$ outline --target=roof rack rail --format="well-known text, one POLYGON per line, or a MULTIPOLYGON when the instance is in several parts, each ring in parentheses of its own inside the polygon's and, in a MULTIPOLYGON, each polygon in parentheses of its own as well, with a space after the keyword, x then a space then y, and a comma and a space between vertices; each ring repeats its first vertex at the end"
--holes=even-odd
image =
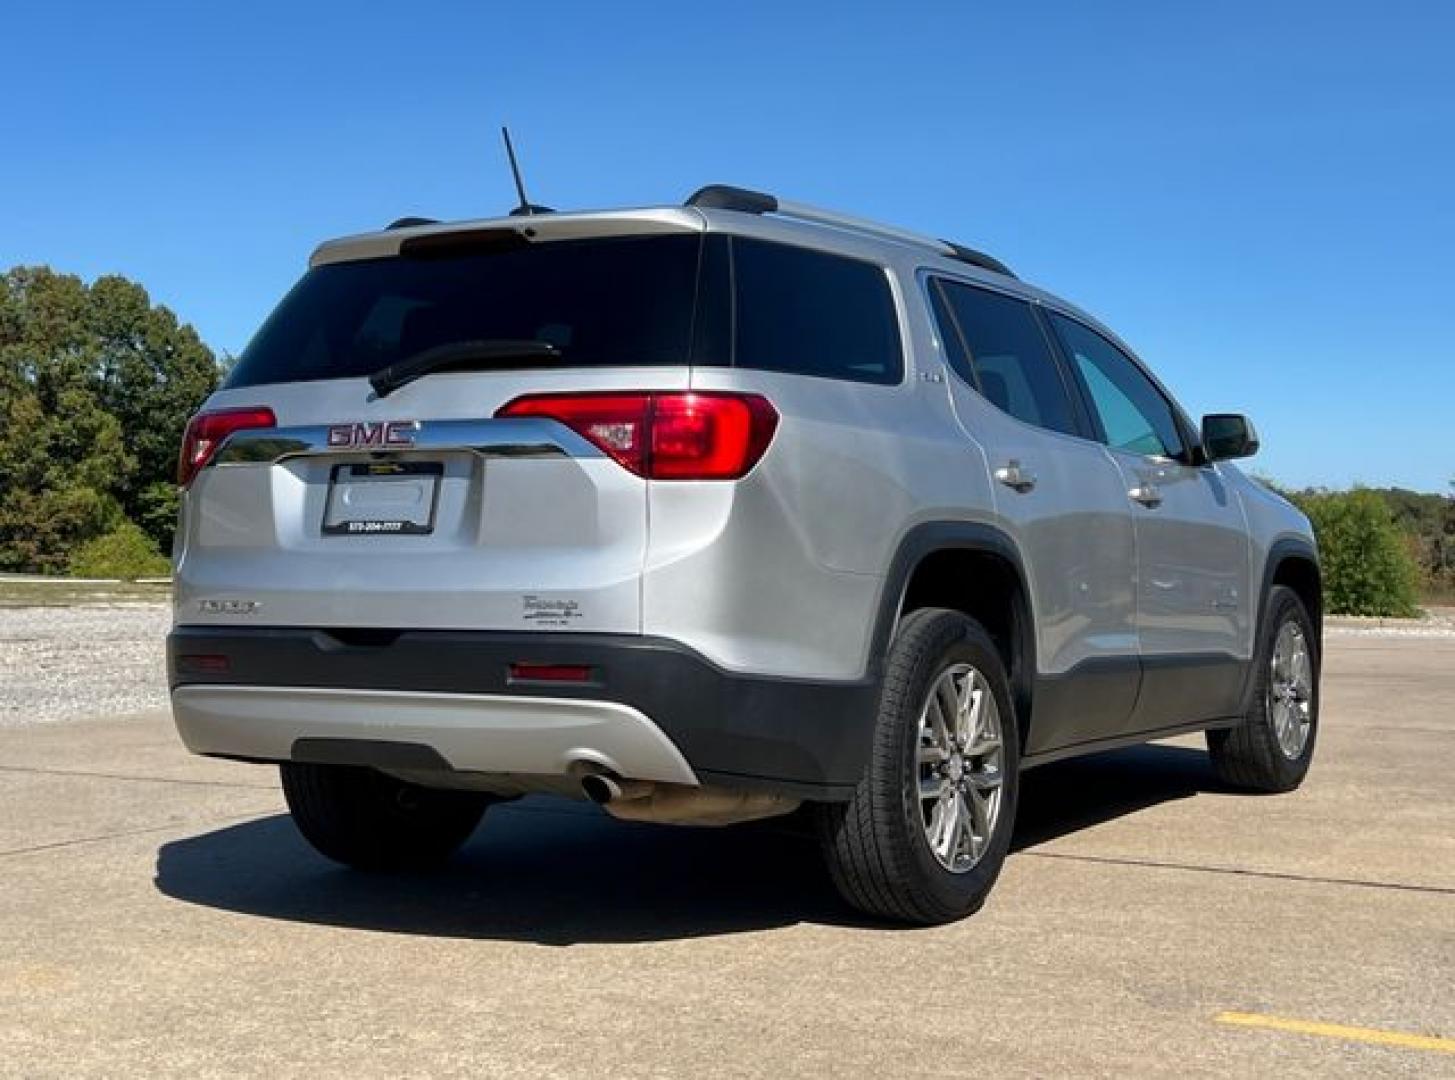
POLYGON ((406 216, 395 220, 386 227, 387 231, 426 225, 437 224, 439 219, 414 216, 406 216))
POLYGON ((865 219, 779 198, 770 194, 727 185, 716 184, 702 187, 687 199, 685 205, 707 209, 726 209, 755 214, 773 213, 798 220, 812 222, 928 248, 943 256, 1012 278, 1017 277, 1005 264, 989 255, 949 241, 939 240, 917 233, 865 219))
POLYGON ((1017 277, 1004 263, 989 254, 949 241, 943 241, 952 251, 952 258, 999 274, 1013 278, 1017 277))

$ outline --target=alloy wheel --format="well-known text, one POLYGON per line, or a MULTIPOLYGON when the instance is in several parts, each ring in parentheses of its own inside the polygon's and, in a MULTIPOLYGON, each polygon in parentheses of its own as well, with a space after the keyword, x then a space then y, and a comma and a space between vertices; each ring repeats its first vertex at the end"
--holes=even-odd
POLYGON ((1271 659, 1268 698, 1269 716, 1282 753, 1291 760, 1300 757, 1307 743, 1312 721, 1312 666, 1308 643, 1300 626, 1290 619, 1279 628, 1271 659))
POLYGON ((918 798, 923 828, 932 853, 941 866, 954 873, 966 873, 980 861, 993 836, 1000 812, 1004 762, 1002 719, 988 680, 974 666, 962 663, 946 668, 935 681, 920 714, 917 759, 918 798))

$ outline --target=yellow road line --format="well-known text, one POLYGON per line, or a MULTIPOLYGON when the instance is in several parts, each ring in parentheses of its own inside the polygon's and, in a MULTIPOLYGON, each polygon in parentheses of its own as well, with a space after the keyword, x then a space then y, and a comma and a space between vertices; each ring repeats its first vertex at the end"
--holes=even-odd
POLYGON ((1261 1014, 1229 1011, 1218 1014, 1214 1019, 1220 1024, 1267 1029, 1382 1045, 1450 1054, 1455 1054, 1455 1039, 1286 1018, 1261 1014))

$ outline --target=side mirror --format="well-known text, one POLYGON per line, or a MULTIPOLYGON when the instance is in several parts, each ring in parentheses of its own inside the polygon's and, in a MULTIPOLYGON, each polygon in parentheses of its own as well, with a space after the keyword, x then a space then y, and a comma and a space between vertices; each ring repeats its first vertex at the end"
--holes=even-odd
POLYGON ((1260 445, 1258 435, 1252 423, 1246 416, 1239 414, 1207 414, 1201 420, 1201 438, 1203 454, 1207 462, 1248 457, 1257 453, 1260 445))

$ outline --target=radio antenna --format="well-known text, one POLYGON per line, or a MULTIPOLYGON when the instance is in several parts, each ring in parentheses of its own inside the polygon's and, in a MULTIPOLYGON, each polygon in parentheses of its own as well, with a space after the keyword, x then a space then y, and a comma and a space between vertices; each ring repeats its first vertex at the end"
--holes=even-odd
POLYGON ((550 208, 533 204, 528 199, 508 127, 502 125, 501 131, 509 163, 519 200, 518 206, 510 212, 512 216, 528 216, 543 212, 547 213, 551 212, 550 208))

